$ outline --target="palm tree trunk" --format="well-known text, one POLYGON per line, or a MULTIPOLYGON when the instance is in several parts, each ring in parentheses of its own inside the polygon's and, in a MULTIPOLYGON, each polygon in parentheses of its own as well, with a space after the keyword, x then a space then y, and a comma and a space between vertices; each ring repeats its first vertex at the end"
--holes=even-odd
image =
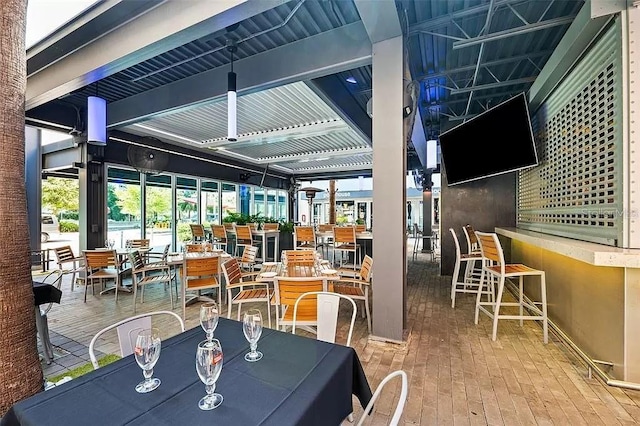
POLYGON ((4 415, 13 403, 42 390, 43 375, 37 350, 33 292, 30 269, 24 162, 25 158, 24 146, 26 71, 25 38, 27 0, 1 0, 0 5, 0 100, 0 150, 2 157, 0 168, 0 242, 0 416, 4 415))

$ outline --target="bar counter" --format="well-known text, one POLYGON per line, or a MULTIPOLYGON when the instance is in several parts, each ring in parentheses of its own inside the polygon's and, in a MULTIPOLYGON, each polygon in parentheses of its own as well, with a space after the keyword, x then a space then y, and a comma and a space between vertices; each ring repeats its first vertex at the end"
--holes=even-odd
MULTIPOLYGON (((618 380, 640 383, 640 304, 640 249, 625 249, 515 228, 495 228, 495 232, 500 236, 508 262, 523 264, 546 271, 549 319, 560 329, 591 359, 613 364, 608 374, 618 380)), ((533 297, 539 296, 532 292, 533 297)))

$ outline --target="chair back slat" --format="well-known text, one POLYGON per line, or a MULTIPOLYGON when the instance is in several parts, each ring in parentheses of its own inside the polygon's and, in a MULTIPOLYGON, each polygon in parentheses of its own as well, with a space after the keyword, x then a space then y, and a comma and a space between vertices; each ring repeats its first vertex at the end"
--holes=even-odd
POLYGON ((316 259, 316 252, 313 250, 286 250, 282 252, 286 258, 288 268, 289 267, 294 266, 298 266, 313 267, 315 263, 316 259))
POLYGON ((309 226, 295 226, 294 231, 296 238, 296 242, 315 242, 315 233, 313 227, 309 226))
POLYGON ((242 278, 242 273, 239 262, 236 258, 232 258, 221 265, 224 273, 227 285, 236 284, 240 282, 242 278))
POLYGON ((126 247, 131 248, 149 248, 150 244, 150 240, 148 239, 130 239, 125 242, 126 247))
POLYGON ((62 247, 54 248, 54 251, 56 255, 58 265, 60 266, 64 263, 72 261, 76 258, 70 246, 64 246, 62 247))
POLYGON ((189 243, 185 245, 186 251, 188 253, 201 253, 206 251, 205 248, 205 244, 195 243, 189 243))
POLYGON ((114 267, 114 268, 118 268, 118 257, 115 250, 86 250, 84 253, 86 267, 90 270, 114 267))
POLYGON ((480 250, 479 243, 478 239, 476 235, 476 231, 474 229, 471 225, 468 224, 463 227, 466 239, 468 248, 468 253, 472 253, 472 252, 480 250))
POLYGON ((219 256, 193 257, 186 256, 183 262, 183 266, 184 276, 186 284, 186 288, 195 288, 215 285, 218 283, 219 263, 219 256))
POLYGON ((138 250, 134 250, 129 253, 129 257, 132 268, 134 272, 144 267, 145 265, 143 257, 141 256, 139 251, 138 250))
MULTIPOLYGON (((277 304, 294 307, 293 306, 300 295, 307 292, 316 291, 324 291, 326 288, 326 278, 317 277, 309 278, 276 277, 277 285, 277 304)), ((312 313, 315 318, 317 311, 317 298, 310 298, 300 303, 298 309, 298 314, 305 313, 312 313)))
POLYGON ((365 232, 366 230, 366 225, 362 224, 363 225, 358 224, 356 225, 355 226, 355 232, 358 233, 365 232))
POLYGON ((481 249, 482 257, 487 259, 498 264, 502 267, 504 267, 504 258, 503 251, 496 233, 484 233, 476 231, 475 235, 476 235, 481 249))
POLYGON ((226 227, 223 225, 211 225, 213 236, 216 239, 222 242, 226 242, 227 238, 226 227))
POLYGON ((319 225, 318 226, 318 231, 321 232, 332 232, 335 225, 331 224, 321 224, 319 225))
POLYGON ((233 222, 227 222, 223 223, 223 227, 224 226, 226 230, 233 230, 235 225, 233 222))
POLYGON ((334 241, 336 244, 341 243, 351 243, 356 244, 355 230, 355 226, 337 227, 337 226, 333 228, 334 237, 334 241))
POLYGON ((266 231, 275 231, 279 229, 279 224, 277 223, 264 223, 263 225, 263 229, 266 231))
POLYGON ((235 228, 236 233, 236 237, 238 241, 252 241, 252 236, 251 227, 248 225, 236 225, 235 228))
POLYGON ((202 224, 190 224, 193 239, 194 238, 202 238, 205 236, 204 227, 202 224))
POLYGON ((364 281, 370 282, 371 278, 373 259, 369 255, 365 255, 364 259, 363 259, 360 271, 360 278, 364 281))

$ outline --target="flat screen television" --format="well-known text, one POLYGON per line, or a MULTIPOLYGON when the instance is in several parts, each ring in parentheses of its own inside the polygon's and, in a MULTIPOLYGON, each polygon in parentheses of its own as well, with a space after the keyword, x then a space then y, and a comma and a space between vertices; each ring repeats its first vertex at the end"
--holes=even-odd
POLYGON ((448 185, 454 185, 526 168, 537 165, 538 161, 526 96, 522 93, 504 102, 441 134, 439 138, 441 149, 441 160, 444 166, 448 185))

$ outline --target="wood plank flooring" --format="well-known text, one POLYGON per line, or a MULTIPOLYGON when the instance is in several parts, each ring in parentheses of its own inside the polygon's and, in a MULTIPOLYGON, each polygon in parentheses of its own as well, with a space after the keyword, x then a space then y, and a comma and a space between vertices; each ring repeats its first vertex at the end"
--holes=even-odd
MULTIPOLYGON (((497 342, 491 341, 491 324, 488 317, 481 315, 478 326, 474 325, 474 295, 458 294, 455 310, 450 307, 450 277, 439 275, 437 265, 425 254, 418 254, 417 260, 410 261, 408 279, 407 342, 401 345, 377 342, 368 339, 366 320, 358 314, 352 342, 360 358, 372 389, 391 371, 402 369, 408 373, 409 393, 401 424, 412 425, 627 425, 640 423, 640 392, 608 387, 596 378, 588 379, 586 367, 551 332, 548 345, 542 343, 542 328, 531 320, 521 327, 517 321, 502 321, 499 325, 497 342)), ((132 295, 120 293, 116 304, 113 294, 88 296, 86 304, 82 300, 82 286, 71 293, 65 280, 62 305, 54 305, 49 314, 50 330, 87 346, 98 330, 116 321, 133 315, 132 295)), ((399 380, 388 385, 367 424, 385 425, 393 413, 400 391, 399 380)), ((170 308, 168 291, 160 286, 147 288, 144 304, 138 304, 138 313, 170 308)), ((100 342, 99 349, 106 353, 118 353, 116 333, 100 342)), ((187 306, 187 328, 199 326, 198 314, 199 304, 187 306)), ((176 325, 167 321, 158 324, 167 338, 180 331, 176 325)), ((347 319, 340 324, 339 342, 347 335, 347 319)), ((357 421, 362 410, 354 397, 354 414, 357 421)), ((242 308, 259 307, 267 314, 263 304, 248 305, 242 308)), ((173 310, 180 315, 182 306, 178 304, 173 310)))

